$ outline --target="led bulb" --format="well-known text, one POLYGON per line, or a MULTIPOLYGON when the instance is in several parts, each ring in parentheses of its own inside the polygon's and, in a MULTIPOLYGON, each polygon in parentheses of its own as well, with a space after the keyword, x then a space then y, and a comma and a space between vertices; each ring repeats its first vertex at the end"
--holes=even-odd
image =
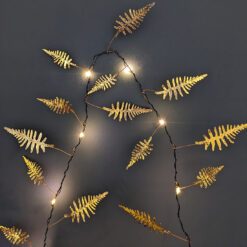
POLYGON ((80 132, 79 137, 80 138, 84 138, 85 136, 84 132, 80 132))
POLYGON ((86 70, 88 71, 84 72, 85 77, 88 78, 92 76, 92 71, 90 70, 86 70))
POLYGON ((126 66, 123 70, 124 73, 126 74, 130 74, 131 72, 130 68, 126 66))
POLYGON ((176 188, 176 193, 177 195, 181 194, 181 190, 182 191, 180 187, 178 185, 176 188))
POLYGON ((55 205, 56 201, 56 198, 53 198, 51 201, 51 205, 55 205))
POLYGON ((166 123, 165 119, 159 119, 159 125, 161 126, 165 126, 166 124, 166 123))

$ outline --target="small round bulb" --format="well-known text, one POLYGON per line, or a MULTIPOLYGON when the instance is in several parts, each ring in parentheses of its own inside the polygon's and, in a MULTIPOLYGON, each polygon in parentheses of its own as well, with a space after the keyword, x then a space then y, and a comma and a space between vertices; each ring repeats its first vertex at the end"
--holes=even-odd
POLYGON ((178 185, 176 188, 176 193, 177 195, 181 194, 181 190, 182 191, 180 187, 178 185))
POLYGON ((166 123, 165 119, 159 119, 159 125, 161 126, 165 126, 166 124, 166 123))
POLYGON ((51 201, 51 205, 55 205, 56 201, 56 198, 53 198, 51 201))
POLYGON ((92 71, 91 70, 87 70, 84 74, 86 78, 88 78, 92 76, 92 71))
POLYGON ((130 74, 131 72, 130 68, 126 66, 123 70, 124 73, 126 74, 130 74))
POLYGON ((79 137, 80 138, 84 138, 85 136, 84 132, 80 132, 79 137))

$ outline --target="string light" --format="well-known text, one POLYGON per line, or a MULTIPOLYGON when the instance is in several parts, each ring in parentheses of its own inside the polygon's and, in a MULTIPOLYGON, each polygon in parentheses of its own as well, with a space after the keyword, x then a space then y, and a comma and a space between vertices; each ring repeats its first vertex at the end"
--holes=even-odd
POLYGON ((79 137, 80 138, 84 138, 85 136, 84 132, 80 132, 79 137))
POLYGON ((176 188, 176 193, 177 195, 181 194, 182 191, 180 187, 178 185, 176 188))
POLYGON ((84 78, 88 78, 87 79, 92 77, 93 75, 93 73, 91 69, 86 69, 88 70, 83 71, 85 70, 82 71, 82 75, 84 78))
POLYGON ((130 74, 131 72, 130 68, 126 66, 123 70, 124 73, 126 74, 130 74))
POLYGON ((159 120, 159 125, 162 127, 166 125, 166 120, 162 118, 160 119, 159 120))
POLYGON ((56 198, 54 198, 51 200, 51 204, 52 206, 55 205, 56 201, 56 198))

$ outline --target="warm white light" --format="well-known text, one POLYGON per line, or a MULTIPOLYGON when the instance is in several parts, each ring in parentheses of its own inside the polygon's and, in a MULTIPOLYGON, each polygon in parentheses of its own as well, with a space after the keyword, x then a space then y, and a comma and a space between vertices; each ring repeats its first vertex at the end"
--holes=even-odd
POLYGON ((182 191, 180 187, 178 185, 176 188, 176 193, 177 195, 181 194, 181 190, 182 191))
POLYGON ((126 66, 123 70, 124 73, 126 74, 130 74, 131 72, 130 68, 126 66))
POLYGON ((85 136, 84 132, 82 132, 79 134, 79 138, 84 138, 85 136))
POLYGON ((166 123, 165 119, 159 119, 159 125, 161 126, 165 126, 166 124, 166 123))
POLYGON ((55 205, 56 201, 56 198, 55 198, 51 200, 51 205, 55 205))
POLYGON ((88 78, 92 76, 92 71, 90 70, 86 70, 88 71, 84 72, 85 77, 88 78))

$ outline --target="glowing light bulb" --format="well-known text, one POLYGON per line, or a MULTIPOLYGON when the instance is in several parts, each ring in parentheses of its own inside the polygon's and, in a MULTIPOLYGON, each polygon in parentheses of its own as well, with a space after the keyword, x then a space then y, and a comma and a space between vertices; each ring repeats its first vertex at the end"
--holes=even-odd
POLYGON ((126 66, 123 70, 124 73, 126 74, 130 74, 131 72, 130 68, 126 66))
POLYGON ((84 72, 85 77, 88 78, 92 76, 92 71, 88 69, 86 72, 84 72))
POLYGON ((166 124, 166 123, 165 119, 159 119, 159 125, 161 126, 165 126, 166 124))
POLYGON ((51 205, 55 205, 56 201, 56 198, 53 198, 51 201, 51 205))
POLYGON ((80 132, 79 137, 80 138, 84 138, 85 136, 84 132, 80 132))
POLYGON ((176 188, 176 193, 177 195, 181 194, 182 191, 180 187, 178 185, 176 188))

